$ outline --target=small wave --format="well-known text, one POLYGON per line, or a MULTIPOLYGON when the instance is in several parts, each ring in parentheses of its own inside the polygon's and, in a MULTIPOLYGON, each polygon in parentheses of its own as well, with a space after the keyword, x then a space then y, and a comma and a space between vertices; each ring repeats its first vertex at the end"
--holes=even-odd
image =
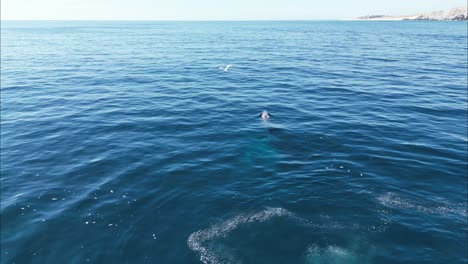
POLYGON ((440 203, 430 204, 426 201, 416 201, 408 199, 403 198, 394 193, 389 192, 376 198, 383 205, 391 208, 408 209, 413 210, 424 213, 444 216, 453 215, 461 216, 466 218, 467 214, 466 206, 460 205, 455 205, 448 203, 440 203))
POLYGON ((275 217, 292 216, 293 214, 285 209, 281 208, 268 208, 268 209, 252 214, 242 214, 222 222, 214 225, 210 228, 197 231, 191 234, 188 239, 188 245, 190 249, 200 254, 200 260, 204 263, 225 263, 224 258, 203 245, 204 242, 217 238, 226 237, 231 232, 239 226, 245 224, 257 222, 259 223, 264 222, 275 217))

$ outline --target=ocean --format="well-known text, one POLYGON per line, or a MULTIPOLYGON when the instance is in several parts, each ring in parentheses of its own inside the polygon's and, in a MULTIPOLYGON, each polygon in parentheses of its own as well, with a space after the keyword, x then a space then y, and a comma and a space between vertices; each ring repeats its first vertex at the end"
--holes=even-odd
POLYGON ((69 21, 1 21, 1 263, 389 263, 467 263, 467 195, 467 117, 468 51, 467 22, 402 21, 245 21, 239 22, 69 21), (265 109, 272 118, 264 121, 258 116, 265 109))

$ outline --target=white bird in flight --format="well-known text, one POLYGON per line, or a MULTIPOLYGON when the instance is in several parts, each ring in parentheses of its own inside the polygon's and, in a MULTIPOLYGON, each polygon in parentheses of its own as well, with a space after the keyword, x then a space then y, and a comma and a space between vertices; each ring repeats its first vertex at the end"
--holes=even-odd
POLYGON ((223 69, 224 72, 227 72, 230 67, 232 67, 231 63, 230 65, 229 63, 227 66, 223 68, 224 67, 220 67, 218 68, 223 69))

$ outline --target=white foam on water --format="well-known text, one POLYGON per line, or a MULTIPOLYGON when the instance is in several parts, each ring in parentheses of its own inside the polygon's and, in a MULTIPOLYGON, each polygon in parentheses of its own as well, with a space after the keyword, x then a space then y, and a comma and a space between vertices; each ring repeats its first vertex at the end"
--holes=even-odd
POLYGON ((306 262, 315 264, 330 263, 353 263, 357 260, 354 254, 348 250, 338 246, 334 245, 330 245, 326 247, 321 248, 314 243, 307 248, 306 253, 306 262))
POLYGON ((337 246, 331 245, 333 246, 328 246, 327 251, 333 255, 341 256, 345 256, 349 254, 350 253, 346 250, 337 246))
POLYGON ((320 249, 317 245, 313 244, 312 245, 308 247, 306 253, 308 257, 319 256, 320 254, 320 249))
MULTIPOLYGON (((276 217, 285 217, 307 227, 316 229, 339 230, 349 229, 352 230, 364 230, 378 232, 385 232, 388 222, 381 220, 380 225, 368 227, 350 223, 344 224, 332 221, 329 216, 321 216, 326 223, 320 224, 314 223, 309 220, 302 218, 283 208, 268 208, 259 212, 250 214, 241 214, 227 220, 217 223, 206 229, 198 230, 190 235, 187 242, 189 248, 200 255, 200 261, 205 264, 212 263, 236 263, 237 261, 224 250, 215 250, 212 245, 206 245, 207 242, 220 238, 225 238, 233 231, 240 226, 251 223, 261 223, 276 217)), ((323 248, 319 248, 314 244, 307 249, 306 255, 308 262, 313 263, 346 263, 346 260, 357 261, 357 256, 346 249, 333 245, 323 248)))
POLYGON ((190 235, 187 242, 190 249, 200 254, 200 260, 204 263, 226 263, 223 257, 214 252, 204 245, 204 242, 218 238, 225 237, 231 232, 241 225, 255 222, 262 223, 275 217, 292 216, 293 214, 285 209, 281 208, 269 208, 253 214, 242 214, 222 222, 214 225, 209 228, 197 231, 190 235))
POLYGON ((456 215, 466 218, 467 212, 466 206, 460 205, 455 205, 448 203, 444 203, 430 204, 425 201, 416 201, 408 199, 403 198, 394 193, 389 192, 376 198, 383 205, 387 207, 394 208, 415 210, 416 211, 429 214, 434 214, 443 216, 456 215))

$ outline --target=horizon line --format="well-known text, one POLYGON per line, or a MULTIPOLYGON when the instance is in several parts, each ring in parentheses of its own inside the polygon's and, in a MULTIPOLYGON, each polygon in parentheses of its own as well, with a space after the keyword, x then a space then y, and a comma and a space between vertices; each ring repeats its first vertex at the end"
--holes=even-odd
MULTIPOLYGON (((387 20, 350 18, 345 19, 243 19, 221 20, 213 20, 209 19, 203 20, 175 20, 154 20, 132 19, 0 19, 0 23, 3 22, 309 22, 332 21, 341 22, 362 21, 367 22, 371 21, 386 22, 404 21, 402 20, 387 20)), ((435 20, 441 22, 447 22, 450 20, 435 20)), ((455 23, 456 21, 450 21, 455 23)))
POLYGON ((141 21, 145 21, 152 22, 150 21, 159 22, 207 22, 211 21, 216 22, 225 22, 248 21, 334 21, 353 20, 353 18, 347 19, 329 18, 323 19, 0 19, 0 21, 59 21, 130 21, 128 22, 134 21, 136 22, 141 21))

